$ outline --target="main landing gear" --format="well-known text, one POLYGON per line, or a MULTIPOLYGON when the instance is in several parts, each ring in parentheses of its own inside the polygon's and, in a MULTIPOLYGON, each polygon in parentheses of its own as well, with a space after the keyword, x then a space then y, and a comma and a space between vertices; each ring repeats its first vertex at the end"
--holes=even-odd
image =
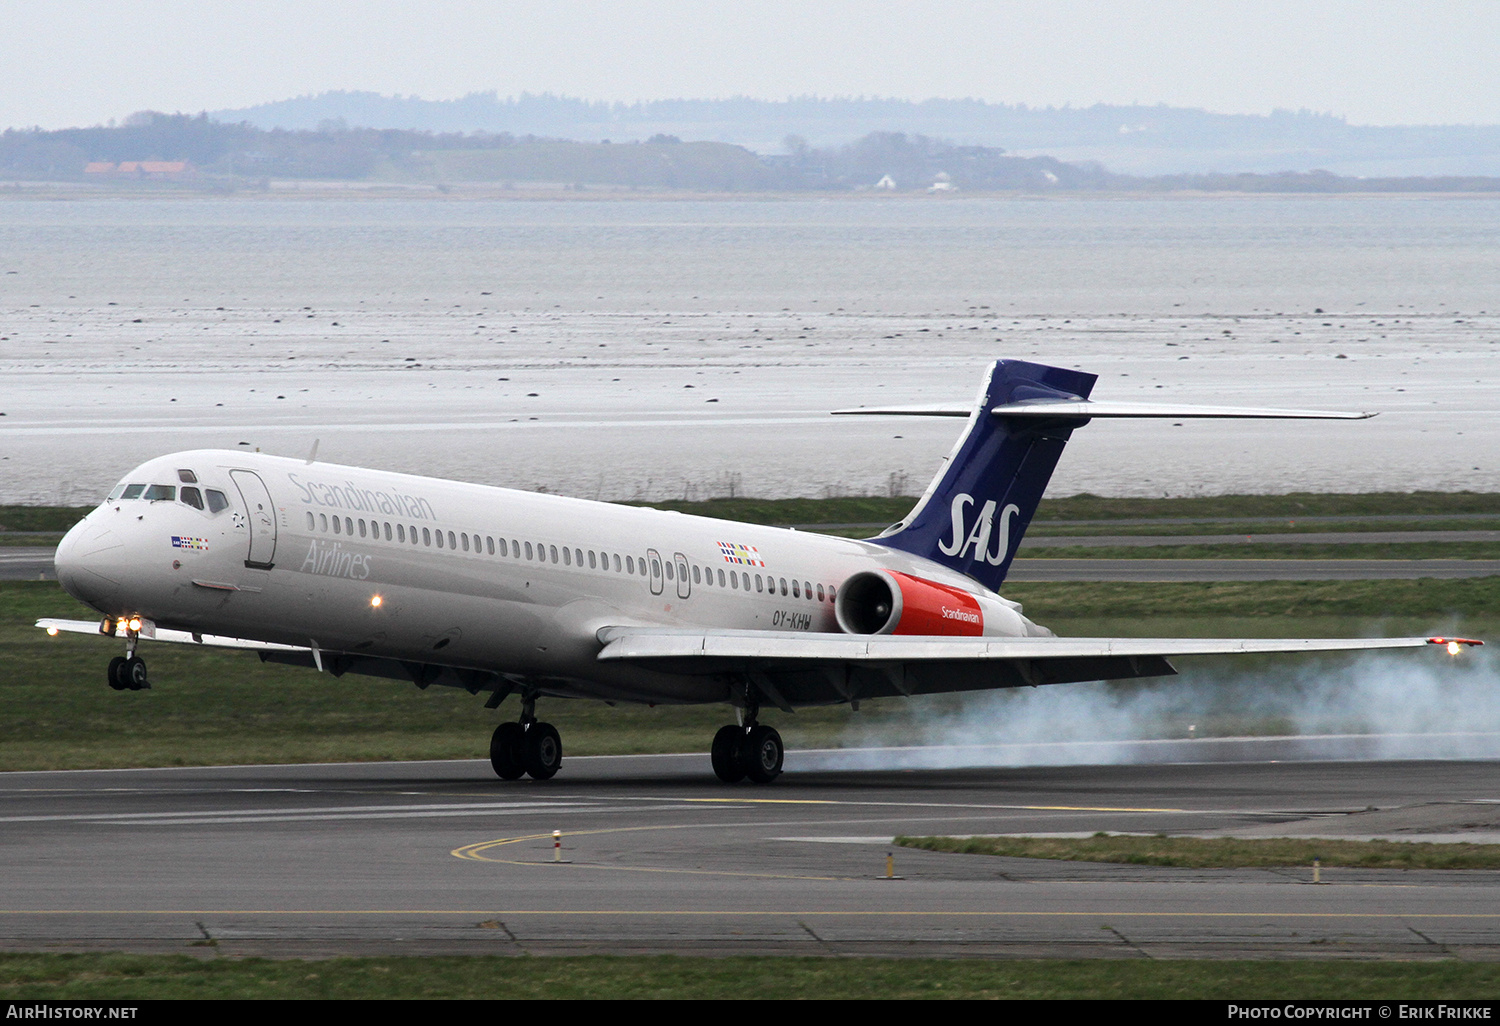
POLYGON ((534 713, 535 696, 523 697, 521 720, 502 723, 495 730, 490 743, 490 759, 496 775, 506 780, 516 780, 527 774, 537 781, 549 779, 557 773, 562 761, 562 748, 559 733, 553 725, 536 720, 534 713))
POLYGON ((772 727, 755 723, 752 713, 744 725, 726 725, 715 734, 711 751, 711 762, 716 776, 725 783, 736 783, 747 778, 753 782, 763 784, 772 782, 781 774, 784 760, 784 745, 778 732, 772 727))
POLYGON ((110 661, 107 671, 107 680, 110 687, 118 691, 130 690, 136 691, 150 688, 146 665, 141 657, 132 655, 128 657, 117 656, 110 661))

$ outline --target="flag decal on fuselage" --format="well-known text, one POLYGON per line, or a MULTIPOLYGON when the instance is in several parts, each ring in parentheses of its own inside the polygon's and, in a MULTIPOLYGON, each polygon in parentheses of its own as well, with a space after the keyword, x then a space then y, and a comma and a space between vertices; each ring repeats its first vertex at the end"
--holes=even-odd
POLYGON ((757 547, 734 543, 719 541, 718 544, 725 561, 732 564, 748 566, 764 567, 766 563, 760 558, 757 547))

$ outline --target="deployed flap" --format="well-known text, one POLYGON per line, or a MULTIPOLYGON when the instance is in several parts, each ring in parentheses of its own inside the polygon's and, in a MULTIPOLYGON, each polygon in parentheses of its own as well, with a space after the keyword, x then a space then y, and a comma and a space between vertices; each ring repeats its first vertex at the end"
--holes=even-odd
POLYGON ((923 636, 812 634, 760 631, 712 631, 633 626, 600 629, 600 661, 626 661, 641 669, 772 683, 780 702, 796 706, 838 704, 858 699, 1173 675, 1176 671, 1165 657, 1180 655, 1331 652, 1466 643, 1460 639, 1212 639, 936 637, 923 636))
MULTIPOLYGON (((292 652, 311 652, 310 648, 206 634, 196 634, 185 631, 157 628, 147 640, 163 642, 193 644, 209 647, 265 651, 292 652)), ((35 626, 46 630, 52 634, 63 632, 97 635, 101 634, 99 621, 87 621, 47 618, 37 620, 35 626)), ((125 637, 124 629, 120 627, 113 636, 125 637)))
POLYGON ((704 630, 644 627, 606 627, 597 634, 604 647, 597 657, 601 660, 638 660, 672 658, 722 658, 756 660, 813 660, 843 662, 880 661, 978 661, 1039 660, 1090 657, 1125 657, 1326 652, 1425 647, 1429 645, 1477 644, 1472 640, 1422 637, 1342 639, 1230 639, 1021 637, 1013 638, 827 634, 797 634, 773 631, 704 630))

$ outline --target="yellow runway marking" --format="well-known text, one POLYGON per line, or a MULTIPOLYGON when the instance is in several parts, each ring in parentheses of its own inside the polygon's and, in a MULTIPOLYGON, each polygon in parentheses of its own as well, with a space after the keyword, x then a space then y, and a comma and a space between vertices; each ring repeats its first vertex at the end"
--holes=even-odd
MULTIPOLYGON (((681 869, 662 867, 641 867, 595 863, 557 863, 545 859, 529 860, 490 858, 483 853, 488 850, 527 841, 552 841, 553 835, 549 832, 481 842, 455 849, 449 854, 461 859, 492 863, 527 866, 568 866, 572 868, 632 872, 769 879, 792 879, 830 881, 857 878, 820 875, 784 874, 681 869)), ((702 829, 702 824, 674 824, 668 825, 596 829, 571 832, 567 836, 572 837, 602 834, 666 830, 702 829)))

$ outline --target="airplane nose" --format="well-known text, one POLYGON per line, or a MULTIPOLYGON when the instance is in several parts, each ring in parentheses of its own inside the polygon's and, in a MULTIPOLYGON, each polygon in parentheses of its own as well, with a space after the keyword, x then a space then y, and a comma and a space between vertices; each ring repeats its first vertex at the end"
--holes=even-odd
POLYGON ((66 592, 82 602, 105 611, 120 589, 120 581, 114 573, 113 558, 123 554, 123 541, 109 528, 85 519, 68 531, 57 547, 54 560, 58 581, 66 592))

